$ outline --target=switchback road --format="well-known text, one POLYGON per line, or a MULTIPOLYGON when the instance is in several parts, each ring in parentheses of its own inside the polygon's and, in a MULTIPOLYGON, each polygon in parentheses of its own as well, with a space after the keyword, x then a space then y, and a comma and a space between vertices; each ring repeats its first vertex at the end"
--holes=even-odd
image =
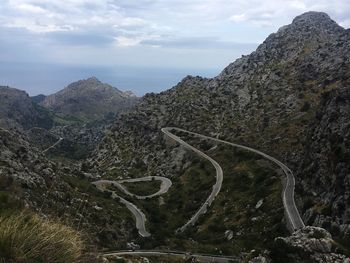
MULTIPOLYGON (((213 189, 211 193, 204 203, 199 209, 191 218, 190 220, 186 222, 183 226, 176 230, 176 232, 183 232, 188 226, 193 225, 195 224, 201 215, 206 213, 207 212, 207 208, 211 205, 218 193, 220 192, 223 180, 223 172, 221 166, 213 159, 201 151, 192 146, 181 139, 177 136, 170 132, 170 130, 176 129, 178 128, 162 128, 161 131, 169 137, 173 139, 185 147, 195 152, 212 163, 216 171, 216 182, 213 187, 213 189)), ((187 132, 187 131, 182 130, 182 131, 187 132)))
POLYGON ((146 230, 145 222, 146 224, 146 217, 145 215, 137 206, 116 194, 115 191, 109 190, 106 187, 109 185, 116 185, 117 182, 113 181, 103 180, 102 180, 91 183, 95 185, 97 189, 103 192, 109 192, 112 194, 111 197, 119 202, 124 204, 134 216, 135 218, 136 223, 136 227, 138 230, 139 234, 143 237, 148 237, 152 235, 146 230))
MULTIPOLYGON (((169 132, 172 130, 179 131, 194 135, 194 136, 226 144, 252 152, 253 152, 273 162, 279 166, 283 171, 286 176, 286 184, 285 182, 282 195, 283 203, 286 214, 287 220, 291 228, 291 232, 305 227, 304 223, 300 216, 299 212, 295 204, 294 197, 295 183, 295 179, 293 174, 291 170, 284 164, 278 160, 273 157, 266 154, 258 150, 245 146, 229 142, 215 138, 184 130, 179 128, 173 127, 165 127, 167 128, 162 128, 162 132, 179 143, 192 150, 193 150, 201 155, 205 158, 206 155, 195 148, 189 145, 182 140, 177 136, 169 132)), ((190 221, 184 225, 181 229, 188 225, 189 223, 193 225, 199 217, 192 217, 190 221)), ((214 197, 218 194, 218 189, 214 186, 213 190, 210 197, 214 197)), ((207 206, 206 202, 195 215, 196 216, 200 211, 201 215, 207 206)), ((217 171, 217 178, 222 176, 222 171, 218 173, 217 167, 213 164, 217 171)), ((222 183, 222 177, 221 180, 222 183)))
POLYGON ((139 233, 142 237, 148 237, 152 235, 146 230, 145 222, 146 224, 146 216, 137 206, 116 194, 115 191, 109 190, 106 188, 108 185, 112 185, 126 194, 132 197, 139 199, 143 199, 152 198, 163 194, 168 191, 172 184, 171 180, 167 178, 158 176, 149 176, 145 177, 137 178, 118 180, 119 181, 101 180, 92 183, 101 191, 104 192, 108 192, 112 193, 112 199, 118 200, 126 206, 131 212, 134 216, 136 221, 136 228, 138 229, 139 233), (126 187, 121 184, 129 181, 129 183, 140 182, 148 182, 153 180, 157 180, 161 181, 160 190, 153 194, 145 196, 136 195, 128 191, 126 187))
POLYGON ((126 194, 130 196, 132 196, 138 199, 146 199, 151 198, 162 195, 168 191, 172 184, 172 182, 169 178, 158 176, 148 176, 139 178, 126 179, 120 180, 115 183, 117 183, 116 187, 117 187, 126 194), (160 190, 153 194, 144 196, 138 195, 131 193, 127 190, 128 189, 121 184, 125 183, 144 182, 149 182, 153 180, 157 180, 162 182, 161 183, 160 190))

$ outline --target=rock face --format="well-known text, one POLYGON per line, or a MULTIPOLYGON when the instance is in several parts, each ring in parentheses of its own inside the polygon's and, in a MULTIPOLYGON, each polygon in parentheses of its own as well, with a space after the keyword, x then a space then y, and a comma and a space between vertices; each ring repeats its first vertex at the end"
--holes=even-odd
POLYGON ((53 122, 46 110, 32 102, 31 98, 30 98, 26 92, 12 88, 3 86, 0 86, 0 127, 22 129, 29 129, 33 127, 52 128, 53 122))
POLYGON ((24 137, 17 133, 0 128, 0 176, 6 177, 10 177, 14 180, 17 181, 22 185, 28 188, 46 188, 46 183, 45 179, 52 180, 55 176, 55 165, 51 162, 45 160, 38 150, 30 146, 30 144, 26 141, 24 137))
POLYGON ((52 95, 46 97, 41 103, 41 105, 58 113, 75 117, 82 120, 95 120, 102 119, 111 114, 113 115, 124 110, 129 108, 135 104, 137 100, 136 96, 129 92, 123 92, 107 84, 102 83, 97 78, 93 77, 88 79, 75 82, 69 85, 64 89, 52 95))
POLYGON ((319 110, 316 115, 316 119, 307 135, 309 143, 306 145, 301 164, 298 170, 299 178, 299 184, 302 185, 302 196, 309 196, 304 202, 304 217, 307 224, 315 225, 329 229, 333 235, 340 235, 350 244, 350 153, 350 90, 347 86, 324 94, 321 101, 319 110))
POLYGON ((292 236, 284 238, 278 238, 275 240, 277 249, 274 253, 279 253, 283 258, 287 262, 297 262, 334 263, 341 263, 348 262, 350 259, 343 255, 336 253, 337 245, 333 240, 329 232, 321 228, 309 226, 301 230, 296 231, 292 236))

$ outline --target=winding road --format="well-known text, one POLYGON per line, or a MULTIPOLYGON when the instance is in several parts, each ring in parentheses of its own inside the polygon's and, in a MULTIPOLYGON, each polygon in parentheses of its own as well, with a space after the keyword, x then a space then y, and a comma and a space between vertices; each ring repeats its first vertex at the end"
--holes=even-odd
POLYGON ((236 262, 240 262, 240 259, 238 257, 228 256, 222 256, 207 254, 200 254, 194 253, 194 254, 186 252, 181 251, 153 250, 139 250, 135 251, 125 251, 109 252, 104 254, 105 257, 118 256, 129 256, 127 255, 134 256, 169 256, 180 257, 183 259, 187 259, 192 257, 195 258, 201 262, 207 263, 212 262, 223 263, 236 262))
POLYGON ((120 181, 116 182, 115 186, 126 194, 130 196, 132 196, 138 199, 146 199, 155 197, 164 194, 168 191, 172 184, 172 182, 169 178, 158 176, 147 176, 147 177, 118 180, 120 181), (151 180, 156 180, 161 181, 160 190, 155 193, 150 195, 142 196, 130 193, 127 189, 127 188, 122 185, 122 183, 147 182, 153 181, 151 180))
MULTIPOLYGON (((255 149, 245 146, 229 142, 215 138, 184 130, 176 127, 167 127, 160 129, 163 133, 183 146, 191 150, 212 163, 216 171, 216 182, 213 186, 212 191, 204 203, 188 221, 181 227, 176 230, 176 233, 185 231, 189 226, 193 226, 198 220, 201 215, 205 214, 220 191, 223 181, 223 171, 220 165, 213 159, 201 151, 182 140, 182 139, 171 132, 173 130, 187 133, 203 139, 206 139, 226 144, 255 153, 275 163, 282 169, 286 176, 286 184, 285 182, 282 195, 283 203, 288 224, 290 227, 290 231, 293 232, 298 229, 305 227, 294 201, 295 180, 292 171, 284 164, 273 157, 255 149)), ((93 183, 100 191, 112 193, 112 198, 118 200, 125 205, 133 214, 136 220, 136 227, 138 230, 140 235, 144 237, 149 237, 151 234, 147 231, 145 226, 146 218, 145 214, 137 207, 132 203, 119 196, 113 191, 107 189, 106 185, 113 185, 125 194, 138 199, 143 199, 152 198, 163 194, 168 191, 172 184, 171 180, 167 178, 158 176, 148 176, 146 177, 120 180, 118 181, 100 180, 93 183), (158 180, 162 181, 160 190, 153 194, 145 196, 136 195, 129 192, 127 188, 122 185, 122 183, 129 182, 137 182, 150 181, 152 180, 158 180)))
POLYGON ((145 215, 137 206, 116 194, 115 191, 109 190, 106 188, 109 184, 114 186, 119 185, 116 181, 100 180, 92 183, 92 184, 96 186, 97 189, 103 192, 107 192, 111 193, 111 197, 116 200, 125 205, 134 216, 136 221, 136 227, 138 230, 139 234, 143 237, 148 237, 152 235, 146 230, 145 222, 146 224, 146 217, 145 215))
POLYGON ((186 222, 183 226, 176 230, 177 233, 185 231, 187 227, 192 226, 195 224, 201 215, 206 213, 208 208, 212 203, 215 199, 215 198, 218 194, 220 192, 223 180, 223 171, 220 165, 213 159, 201 151, 192 146, 181 139, 177 136, 170 132, 170 130, 177 129, 175 130, 180 130, 186 132, 188 132, 177 128, 173 128, 169 127, 170 128, 162 128, 161 131, 169 137, 176 141, 187 148, 195 152, 212 163, 216 171, 216 182, 213 187, 213 189, 211 193, 204 203, 199 209, 191 218, 188 222, 186 222))
POLYGON ((108 185, 112 185, 123 192, 127 195, 139 199, 143 199, 152 198, 163 194, 168 191, 172 184, 171 180, 167 178, 158 176, 147 176, 145 177, 128 179, 118 180, 120 181, 100 180, 92 183, 97 187, 97 189, 103 192, 110 192, 113 199, 118 200, 126 206, 131 212, 134 216, 136 221, 136 228, 138 229, 139 233, 142 237, 148 237, 152 235, 146 230, 145 222, 146 224, 146 216, 137 206, 116 194, 115 191, 109 190, 107 188, 108 185), (136 195, 128 191, 127 188, 122 185, 122 183, 129 182, 129 183, 151 181, 156 180, 162 181, 161 182, 160 190, 153 194, 144 196, 136 195))
POLYGON ((45 153, 51 149, 57 146, 63 139, 61 136, 54 144, 42 151, 42 153, 45 153))
POLYGON ((205 158, 210 160, 214 166, 217 172, 217 182, 214 186, 212 192, 204 204, 191 219, 191 220, 184 225, 181 229, 186 228, 189 224, 193 224, 197 221, 200 214, 203 214, 208 205, 210 206, 211 203, 220 190, 221 186, 217 185, 220 181, 222 184, 222 170, 220 166, 213 160, 216 164, 213 163, 211 158, 208 159, 206 155, 188 144, 175 135, 170 132, 172 130, 183 132, 194 135, 194 136, 226 144, 252 152, 253 152, 275 163, 282 169, 286 176, 286 182, 284 185, 283 193, 282 194, 283 204, 286 214, 287 221, 291 228, 290 231, 293 232, 297 230, 305 227, 304 223, 300 216, 299 212, 297 208, 294 200, 295 180, 294 176, 291 170, 284 164, 278 160, 273 157, 266 154, 258 150, 245 146, 229 142, 215 138, 203 135, 178 128, 174 127, 165 127, 167 128, 162 128, 162 132, 179 143, 192 150, 198 153, 205 158), (210 203, 207 203, 208 199, 210 200, 210 203), (216 166, 218 165, 220 169, 216 166))

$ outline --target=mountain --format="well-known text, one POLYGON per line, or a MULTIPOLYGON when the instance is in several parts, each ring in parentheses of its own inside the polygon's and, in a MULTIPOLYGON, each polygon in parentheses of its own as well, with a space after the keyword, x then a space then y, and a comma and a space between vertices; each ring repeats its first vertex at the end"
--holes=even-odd
MULTIPOLYGON (((297 167, 293 155, 302 153, 306 142, 306 131, 310 129, 310 124, 315 118, 322 97, 334 90, 340 89, 349 85, 349 32, 338 25, 324 13, 309 12, 294 19, 292 24, 281 28, 277 33, 271 34, 257 50, 248 56, 244 56, 228 66, 217 77, 210 79, 188 76, 173 88, 159 94, 146 94, 134 110, 118 117, 106 141, 113 140, 117 148, 112 150, 124 151, 120 147, 120 141, 126 140, 131 141, 129 150, 138 149, 141 142, 146 154, 153 154, 157 144, 161 141, 160 128, 168 126, 177 126, 203 133, 245 143, 259 148, 287 160, 293 167, 297 167)), ((109 143, 99 146, 110 150, 113 145, 109 143)), ((123 160, 122 153, 114 158, 123 160)), ((106 151, 107 158, 111 151, 106 151)), ((96 152, 102 157, 102 152, 96 152)), ((134 155, 127 154, 132 159, 134 155)))
POLYGON ((46 96, 42 94, 41 94, 31 97, 32 101, 38 104, 45 100, 46 96))
POLYGON ((207 78, 188 76, 174 87, 158 94, 150 93, 139 99, 128 92, 124 93, 94 78, 79 81, 53 95, 31 99, 25 92, 5 87, 0 88, 0 120, 0 154, 0 215, 12 209, 28 208, 45 218, 54 217, 83 232, 91 244, 102 250, 130 249, 173 250, 222 255, 235 255, 243 262, 267 262, 266 257, 276 262, 347 262, 343 254, 350 253, 349 167, 350 147, 350 31, 339 26, 325 13, 309 12, 295 18, 292 23, 271 34, 252 54, 242 57, 226 67, 216 78, 207 78), (211 163, 168 138, 161 132, 161 128, 174 126, 231 142, 246 145, 265 152, 286 164, 294 173, 296 181, 296 204, 304 221, 308 226, 289 235, 281 195, 284 183, 281 169, 259 155, 180 131, 174 132, 181 139, 209 156, 222 166, 223 183, 215 199, 196 223, 183 232, 176 231, 204 204, 215 183, 215 171, 211 163), (106 186, 105 192, 101 192, 91 183, 100 179, 119 180, 155 175, 167 177, 172 183, 168 192, 156 198, 135 198, 139 195, 153 194, 163 187, 157 180, 143 181, 124 180, 123 187, 106 186), (146 219, 146 228, 152 235, 148 237, 140 236, 135 225, 135 219, 125 205, 140 209, 146 219), (105 125, 104 118, 117 115, 111 127, 105 125), (85 157, 98 144, 88 159, 81 161, 73 160, 85 157), (42 100, 43 109, 34 102, 42 100), (45 114, 51 114, 48 123, 45 114))
POLYGON ((129 92, 123 92, 107 84, 102 83, 96 77, 92 77, 85 80, 82 80, 72 83, 62 90, 54 94, 47 96, 41 103, 41 105, 57 113, 77 118, 84 121, 104 119, 103 118, 108 117, 125 110, 134 105, 138 100, 136 96, 129 92))
MULTIPOLYGON (((268 37, 252 54, 242 57, 228 66, 216 77, 211 79, 189 76, 172 88, 159 94, 146 94, 132 111, 118 116, 113 126, 87 164, 92 169, 110 177, 126 176, 137 177, 143 174, 161 175, 169 177, 176 177, 181 175, 186 158, 181 147, 168 144, 161 132, 161 128, 173 126, 253 147, 268 153, 286 163, 296 173, 296 201, 304 219, 308 224, 324 227, 348 247, 350 238, 349 187, 349 175, 350 169, 346 161, 349 154, 349 130, 350 110, 347 103, 350 86, 350 31, 341 27, 326 14, 317 12, 309 12, 295 18, 291 24, 283 27, 268 37)), ((224 224, 221 220, 216 224, 224 224)))
POLYGON ((26 92, 16 89, 5 86, 0 86, 0 127, 13 128, 18 129, 25 130, 29 129, 33 127, 41 127, 47 129, 51 129, 53 122, 49 114, 45 109, 34 103, 26 92))

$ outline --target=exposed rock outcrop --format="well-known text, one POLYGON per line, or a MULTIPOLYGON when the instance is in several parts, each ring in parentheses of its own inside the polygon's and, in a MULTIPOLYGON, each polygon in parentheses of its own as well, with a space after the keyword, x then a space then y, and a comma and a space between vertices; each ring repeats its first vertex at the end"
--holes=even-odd
POLYGON ((283 256, 287 263, 288 262, 302 263, 304 262, 323 263, 341 263, 350 262, 350 258, 338 253, 337 249, 337 245, 332 238, 331 234, 324 229, 316 227, 312 227, 308 226, 303 229, 296 231, 292 236, 284 238, 280 237, 275 240, 277 249, 274 253, 279 253, 282 259, 283 256))
POLYGON ((302 191, 301 195, 307 197, 304 200, 304 218, 307 224, 311 224, 329 229, 333 235, 341 236, 350 245, 350 154, 350 90, 347 86, 346 87, 323 94, 319 109, 316 115, 316 119, 312 126, 308 134, 308 142, 301 160, 301 164, 298 170, 299 183, 302 187, 302 191))

